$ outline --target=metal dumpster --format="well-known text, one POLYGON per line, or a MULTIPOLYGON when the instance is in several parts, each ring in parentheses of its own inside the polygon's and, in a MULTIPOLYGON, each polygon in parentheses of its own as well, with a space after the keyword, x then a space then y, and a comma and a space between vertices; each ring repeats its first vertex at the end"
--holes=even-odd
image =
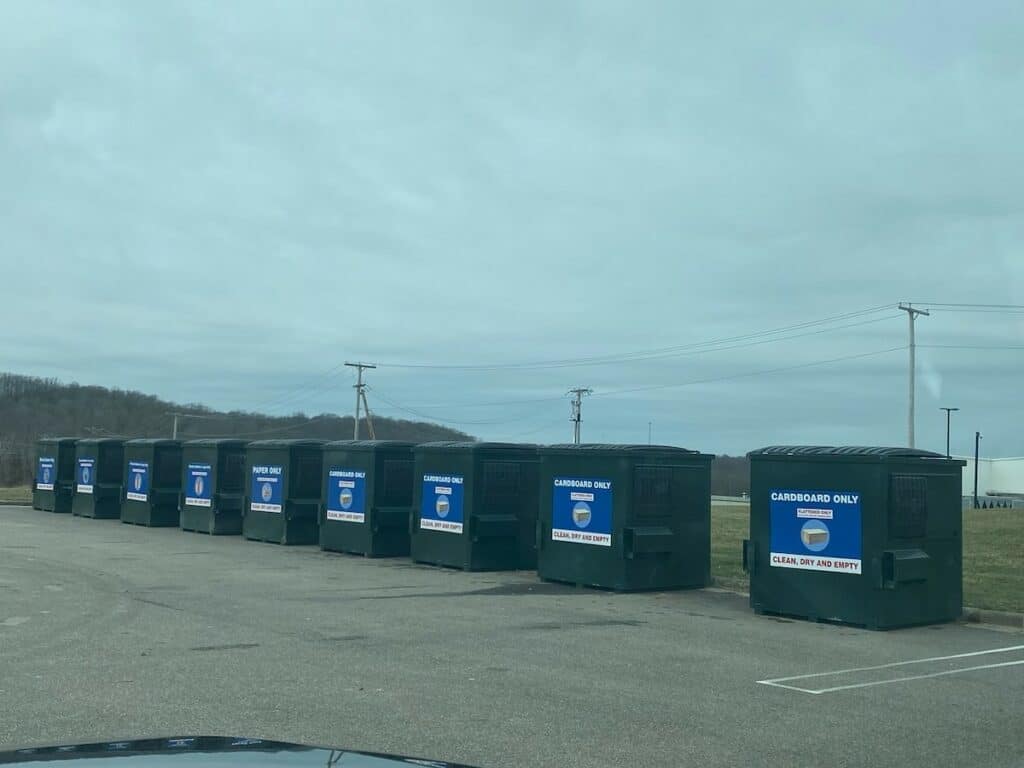
POLYGON ((323 550, 347 552, 369 556, 407 556, 409 552, 409 525, 413 493, 413 444, 399 441, 370 440, 331 442, 324 446, 324 492, 321 506, 320 545, 323 550))
POLYGON ((178 501, 181 490, 181 465, 182 449, 179 441, 166 439, 134 439, 124 443, 124 493, 121 506, 121 522, 153 527, 177 527, 179 523, 178 501))
POLYGON ((415 447, 413 511, 410 520, 411 543, 410 554, 415 561, 471 570, 502 570, 536 568, 537 456, 535 446, 503 443, 435 442, 415 447))
POLYGON ((323 440, 293 440, 266 440, 249 443, 246 454, 246 474, 249 479, 243 518, 243 535, 248 539, 284 544, 318 544, 318 526, 322 476, 323 440))
POLYGON ((76 444, 75 463, 75 480, 72 510, 74 515, 94 518, 119 519, 120 513, 123 473, 123 440, 115 438, 91 438, 79 440, 76 444))
POLYGON ((182 464, 182 490, 180 500, 180 527, 184 530, 213 534, 237 535, 242 532, 242 516, 245 494, 245 441, 234 439, 199 439, 183 443, 182 464))
POLYGON ((71 513, 74 488, 75 464, 75 446, 78 438, 43 438, 37 442, 37 471, 33 491, 33 508, 58 513, 71 513))
POLYGON ((542 579, 620 590, 641 590, 703 587, 710 581, 710 455, 670 446, 581 444, 540 447, 540 498, 538 574, 542 579))
POLYGON ((962 536, 961 475, 964 462, 926 451, 903 448, 868 447, 772 446, 751 452, 750 537, 743 546, 744 567, 750 574, 750 602, 754 611, 853 624, 878 629, 946 621, 958 618, 962 611, 962 536))

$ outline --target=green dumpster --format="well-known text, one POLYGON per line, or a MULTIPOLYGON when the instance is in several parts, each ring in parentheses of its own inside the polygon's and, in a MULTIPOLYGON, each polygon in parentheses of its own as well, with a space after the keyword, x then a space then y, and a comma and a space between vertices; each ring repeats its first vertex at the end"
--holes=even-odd
POLYGON ((354 553, 372 557, 407 556, 410 550, 409 527, 413 493, 413 444, 399 441, 369 440, 331 442, 324 446, 324 479, 320 524, 320 547, 325 550, 354 553))
POLYGON ((743 545, 744 566, 750 576, 750 603, 755 612, 846 623, 879 629, 956 620, 962 613, 962 537, 961 472, 965 462, 918 449, 871 447, 774 446, 751 452, 750 537, 743 545))
POLYGON ((710 467, 713 456, 686 449, 666 446, 581 444, 540 447, 540 510, 538 540, 538 575, 543 579, 624 591, 702 587, 710 581, 710 467))
POLYGON ((436 442, 418 445, 414 450, 414 497, 410 523, 411 541, 410 554, 414 561, 477 571, 531 569, 536 567, 537 461, 536 446, 501 443, 436 442))
POLYGON ((75 464, 75 481, 72 505, 72 513, 77 516, 110 519, 119 519, 120 513, 123 473, 123 440, 115 438, 90 438, 80 440, 76 443, 75 464))
POLYGON ((243 518, 243 535, 248 539, 283 544, 317 544, 322 475, 323 440, 266 440, 249 443, 246 454, 248 485, 243 518))
POLYGON ((166 439, 134 439, 124 443, 124 493, 121 506, 121 520, 125 523, 154 527, 177 527, 179 523, 178 505, 181 488, 181 465, 182 449, 179 441, 166 439))
POLYGON ((242 531, 242 516, 245 494, 245 441, 234 439, 199 439, 183 443, 182 464, 182 489, 180 501, 180 526, 183 530, 207 533, 214 535, 239 535, 242 531))
POLYGON ((37 442, 37 471, 33 491, 33 508, 58 513, 71 513, 74 488, 76 438, 43 438, 37 442))

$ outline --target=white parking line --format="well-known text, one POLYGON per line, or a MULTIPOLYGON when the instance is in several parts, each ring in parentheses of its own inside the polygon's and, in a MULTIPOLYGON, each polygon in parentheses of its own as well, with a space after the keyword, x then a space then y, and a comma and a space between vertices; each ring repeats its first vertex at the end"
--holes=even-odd
POLYGON ((815 695, 840 691, 922 679, 934 678, 978 670, 1024 665, 1024 659, 965 667, 955 669, 888 679, 868 681, 821 688, 812 688, 788 684, 790 682, 830 676, 835 676, 897 668, 917 664, 946 661, 983 656, 993 654, 1024 651, 1024 645, 1012 646, 950 655, 909 660, 878 665, 806 674, 755 681, 759 684, 791 690, 815 695))

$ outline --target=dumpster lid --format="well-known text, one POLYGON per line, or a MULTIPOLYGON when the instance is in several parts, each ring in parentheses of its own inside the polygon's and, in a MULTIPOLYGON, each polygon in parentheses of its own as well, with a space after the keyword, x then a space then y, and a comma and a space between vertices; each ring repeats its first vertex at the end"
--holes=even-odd
POLYGON ((583 444, 554 444, 542 447, 540 451, 552 450, 611 452, 640 452, 677 453, 691 455, 699 455, 700 451, 677 446, 640 444, 614 444, 587 443, 583 444))
POLYGON ((256 448, 260 449, 269 448, 315 447, 322 447, 326 441, 319 439, 300 439, 272 439, 253 441, 248 444, 250 448, 256 448))
POLYGON ((398 449, 413 448, 416 444, 408 441, 392 440, 342 440, 327 442, 324 446, 325 449, 343 450, 357 450, 398 449))
POLYGON ((918 449, 902 447, 842 446, 768 446, 748 452, 748 456, 852 456, 882 459, 893 458, 930 458, 947 459, 943 454, 918 449))
POLYGON ((84 438, 77 441, 79 445, 123 445, 125 441, 121 438, 99 437, 101 438, 84 438))
POLYGON ((38 443, 67 443, 78 442, 81 438, 71 437, 42 437, 37 440, 38 443))
POLYGON ((415 449, 445 449, 483 451, 511 451, 534 452, 538 447, 534 444, 491 442, 461 441, 434 441, 417 445, 415 449))
POLYGON ((243 447, 248 444, 248 441, 237 438, 200 438, 186 441, 182 444, 186 446, 203 447, 243 447))
POLYGON ((124 441, 125 447, 134 446, 180 446, 180 441, 174 439, 164 438, 138 438, 124 441))

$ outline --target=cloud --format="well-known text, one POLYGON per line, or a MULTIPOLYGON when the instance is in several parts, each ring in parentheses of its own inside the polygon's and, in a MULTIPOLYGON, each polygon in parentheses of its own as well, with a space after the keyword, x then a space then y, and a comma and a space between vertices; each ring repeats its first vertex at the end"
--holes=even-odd
MULTIPOLYGON (((1012 4, 990 11, 941 2, 922 15, 886 4, 693 10, 674 4, 452 4, 430 9, 394 3, 277 3, 81 4, 25 0, 0 6, 0 256, 9 292, 0 308, 5 368, 142 390, 217 407, 348 410, 351 389, 344 374, 323 375, 346 358, 437 364, 561 360, 728 338, 907 299, 946 302, 1023 303, 1024 167, 1024 56, 1016 40, 1023 12, 1012 4)), ((568 435, 566 389, 582 383, 598 391, 584 406, 585 437, 642 442, 652 419, 661 441, 734 452, 781 441, 899 443, 905 439, 906 358, 900 351, 795 368, 906 344, 905 321, 892 319, 769 344, 609 365, 516 371, 379 368, 370 381, 391 403, 462 423, 482 437, 554 440, 568 435), (614 396, 620 389, 674 385, 614 396)), ((927 415, 945 400, 962 407, 961 420, 985 429, 990 451, 1020 453, 1019 438, 1003 414, 1016 403, 1021 356, 1010 351, 921 347, 919 444, 940 446, 945 426, 927 415)), ((1022 338, 1021 316, 937 313, 917 324, 920 344, 1009 345, 1022 338)), ((401 415, 399 407, 379 399, 380 412, 401 415)))

